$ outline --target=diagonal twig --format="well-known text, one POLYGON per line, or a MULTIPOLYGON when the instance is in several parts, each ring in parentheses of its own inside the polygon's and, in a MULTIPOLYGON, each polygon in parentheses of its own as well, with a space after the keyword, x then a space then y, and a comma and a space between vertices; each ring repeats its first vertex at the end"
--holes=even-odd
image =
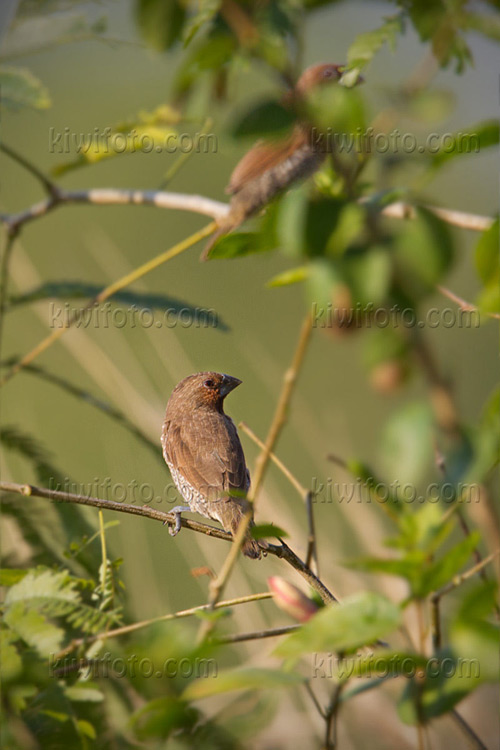
MULTIPOLYGON (((227 557, 218 576, 210 584, 210 592, 209 603, 213 605, 218 601, 230 576, 247 532, 253 513, 253 506, 261 487, 273 448, 286 421, 288 408, 300 368, 302 364, 312 332, 311 313, 308 312, 300 330, 299 340, 290 366, 286 373, 278 402, 264 447, 257 459, 253 481, 248 496, 250 508, 240 522, 237 532, 234 538, 234 544, 227 557)), ((197 638, 201 641, 208 636, 213 629, 214 621, 208 621, 202 624, 197 638)))
MULTIPOLYGON (((277 466, 299 493, 305 504, 308 524, 308 545, 306 557, 306 565, 311 568, 311 561, 314 560, 316 573, 319 577, 319 566, 317 556, 317 547, 314 520, 313 501, 314 493, 306 489, 293 474, 272 451, 270 454, 270 460, 277 466)), ((240 422, 239 427, 264 451, 265 445, 256 435, 245 422, 240 422)))

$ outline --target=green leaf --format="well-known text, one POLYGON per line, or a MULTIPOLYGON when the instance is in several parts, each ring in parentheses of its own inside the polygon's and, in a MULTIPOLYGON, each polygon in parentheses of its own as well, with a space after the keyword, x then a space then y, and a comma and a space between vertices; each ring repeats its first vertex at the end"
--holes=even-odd
POLYGON ((183 728, 187 729, 193 726, 198 716, 196 712, 174 696, 167 696, 151 700, 134 713, 130 719, 130 725, 139 739, 158 738, 166 739, 174 730, 183 728))
POLYGON ((28 70, 23 68, 7 67, 0 67, 0 87, 2 98, 2 104, 8 108, 12 109, 16 109, 22 106, 28 106, 37 109, 48 109, 51 105, 51 101, 47 90, 43 84, 28 70))
POLYGON ((424 556, 420 554, 417 558, 414 554, 413 559, 392 559, 370 558, 370 557, 349 561, 348 566, 354 569, 365 571, 372 573, 380 573, 386 575, 392 575, 407 579, 412 585, 419 577, 419 573, 424 561, 424 556))
POLYGON ((255 539, 260 539, 270 537, 278 539, 279 538, 285 538, 289 536, 287 532, 280 527, 270 523, 268 524, 257 524, 251 527, 251 536, 255 539))
POLYGON ((363 592, 348 597, 340 603, 324 608, 302 627, 284 640, 274 651, 275 656, 297 658, 306 653, 326 651, 333 652, 352 650, 373 642, 397 628, 401 620, 400 608, 381 595, 370 592, 363 592))
POLYGON ((487 284, 477 297, 476 304, 481 313, 487 314, 490 313, 500 313, 500 277, 487 284))
POLYGON ((352 295, 352 304, 366 308, 368 313, 374 308, 380 307, 384 302, 388 293, 392 277, 392 265, 389 253, 386 247, 378 245, 372 245, 367 249, 360 252, 351 252, 344 257, 343 267, 345 271, 345 277, 352 295))
POLYGON ((16 648, 13 643, 17 638, 16 634, 10 630, 4 628, 0 630, 0 674, 3 686, 7 682, 16 678, 22 670, 22 660, 16 648))
POLYGON ((211 696, 239 690, 278 689, 296 685, 302 683, 305 678, 298 674, 294 673, 262 668, 243 667, 235 669, 219 672, 216 679, 210 680, 205 678, 196 680, 190 683, 182 695, 183 699, 191 701, 211 696))
POLYGON ((164 51, 170 48, 181 39, 186 13, 183 5, 177 0, 136 0, 135 6, 138 24, 142 34, 148 44, 158 51, 164 51))
MULTIPOLYGON (((307 101, 307 116, 314 125, 316 135, 324 134, 324 139, 326 144, 330 141, 339 155, 356 155, 363 143, 362 133, 366 131, 366 122, 364 100, 358 88, 349 88, 345 85, 333 85, 329 86, 318 87, 309 94, 307 101)), ((358 68, 350 72, 349 77, 356 76, 358 68)))
POLYGON ((321 316, 325 313, 336 308, 335 302, 338 293, 341 294, 346 287, 345 283, 338 269, 338 264, 324 259, 316 259, 310 265, 310 270, 306 282, 306 293, 311 304, 316 306, 315 311, 316 316, 321 316))
MULTIPOLYGON (((399 536, 386 542, 387 546, 395 547, 404 551, 421 550, 427 558, 431 558, 454 528, 453 520, 443 521, 443 513, 439 503, 426 501, 415 510, 405 512, 401 514, 398 520, 399 536)), ((405 500, 411 500, 412 496, 406 499, 404 491, 401 495, 401 505, 405 508, 405 500)))
POLYGON ((280 135, 290 129, 293 124, 295 119, 291 111, 275 100, 269 100, 253 106, 238 119, 233 126, 231 132, 234 138, 245 138, 249 137, 258 138, 263 136, 276 135, 280 135))
POLYGON ((327 246, 327 252, 332 255, 341 256, 349 246, 360 238, 365 228, 366 213, 363 207, 355 203, 351 204, 348 203, 342 207, 335 226, 328 239, 327 246))
POLYGON ((33 609, 29 609, 25 603, 18 601, 7 608, 4 615, 4 619, 7 625, 21 638, 30 646, 38 651, 41 657, 47 657, 59 651, 61 647, 64 631, 60 628, 47 621, 43 615, 33 609))
POLYGON ((183 32, 183 38, 185 46, 190 42, 201 28, 203 26, 213 19, 218 12, 222 4, 222 0, 198 0, 198 9, 194 16, 185 24, 183 32))
POLYGON ((412 725, 428 721, 447 713, 477 687, 479 683, 477 676, 477 659, 475 665, 458 657, 454 653, 449 652, 445 654, 440 654, 428 662, 425 669, 415 678, 408 681, 398 706, 398 713, 403 722, 412 725))
POLYGON ((466 14, 463 9, 463 3, 449 3, 444 0, 437 0, 431 3, 424 0, 423 2, 412 2, 407 5, 409 16, 422 41, 426 42, 431 41, 433 54, 438 61, 441 67, 446 67, 453 58, 456 62, 456 73, 462 73, 467 62, 472 62, 472 56, 461 31, 467 27, 466 14))
POLYGON ((498 625, 492 621, 497 595, 497 585, 495 581, 487 581, 475 586, 462 599, 459 610, 450 628, 450 642, 452 646, 461 657, 479 665, 479 671, 478 678, 482 681, 498 681, 499 661, 498 643, 500 635, 498 625))
POLYGON ((435 170, 451 160, 464 155, 482 153, 486 148, 498 145, 500 138, 500 127, 497 120, 488 120, 471 127, 466 131, 462 131, 452 135, 446 139, 446 143, 437 153, 433 154, 431 164, 435 170))
POLYGON ((465 26, 470 29, 475 30, 497 41, 500 41, 500 19, 497 15, 487 14, 482 14, 467 12, 465 15, 465 26))
POLYGON ((355 677, 367 677, 376 679, 399 676, 409 677, 415 674, 417 668, 424 668, 428 663, 428 659, 421 655, 409 652, 387 651, 378 651, 372 654, 357 654, 351 657, 339 659, 337 666, 337 678, 345 680, 355 677))
POLYGON ((429 405, 423 402, 415 402, 406 405, 392 415, 385 425, 381 441, 380 453, 385 473, 389 476, 391 481, 398 480, 399 484, 415 487, 432 461, 432 451, 434 428, 434 423, 432 411, 429 405))
POLYGON ((5 597, 5 605, 8 607, 15 603, 20 602, 26 603, 34 601, 38 603, 45 601, 56 599, 62 602, 69 603, 77 603, 79 600, 79 595, 75 588, 75 584, 70 578, 66 571, 55 572, 50 570, 42 570, 40 571, 30 571, 21 581, 10 588, 5 597))
POLYGON ((415 220, 406 223, 396 240, 396 257, 404 266, 403 270, 411 292, 420 296, 433 290, 435 285, 450 268, 454 257, 454 247, 449 228, 443 221, 424 208, 420 207, 416 209, 417 215, 415 220))
POLYGON ((27 570, 19 569, 0 569, 0 586, 10 586, 20 581, 28 572, 27 570))
POLYGON ((402 15, 396 15, 391 17, 387 18, 386 22, 379 28, 372 31, 357 35, 354 41, 349 48, 347 56, 347 61, 349 68, 363 69, 386 42, 394 52, 397 35, 402 32, 403 26, 402 15))
MULTIPOLYGON (((52 134, 50 148, 52 153, 65 153, 65 147, 76 151, 76 156, 54 167, 50 172, 56 177, 75 169, 127 154, 139 152, 159 154, 165 150, 167 154, 175 153, 181 146, 175 125, 180 121, 180 113, 168 105, 162 105, 151 111, 140 111, 134 119, 118 124, 111 128, 104 128, 101 134, 79 134, 66 142, 61 140, 60 135, 52 134)), ((191 141, 194 145, 194 135, 191 141)))
POLYGON ((94 726, 89 722, 83 719, 76 719, 76 727, 79 734, 92 740, 95 740, 97 736, 94 726))
POLYGON ((201 74, 206 71, 212 71, 214 76, 219 75, 235 56, 237 52, 237 39, 230 33, 222 33, 217 26, 217 31, 213 31, 190 49, 184 63, 179 66, 174 81, 174 89, 173 93, 175 97, 182 97, 189 93, 200 81, 201 74))
POLYGON ((274 248, 261 233, 253 232, 237 232, 239 233, 226 235, 220 238, 213 246, 208 256, 210 260, 215 259, 230 259, 244 256, 256 253, 269 252, 274 248))
POLYGON ((307 279, 309 274, 309 266, 305 265, 290 269, 275 276, 267 282, 266 286, 271 287, 269 288, 286 286, 301 282, 307 279))
POLYGON ((450 581, 464 567, 471 557, 480 540, 480 536, 479 532, 475 531, 452 548, 446 552, 444 556, 439 560, 432 562, 423 573, 420 589, 415 593, 423 598, 432 591, 436 591, 450 581))
POLYGON ((104 611, 90 606, 82 602, 79 592, 76 590, 77 580, 73 578, 66 571, 39 570, 31 571, 18 583, 12 586, 7 592, 5 599, 6 618, 12 608, 16 608, 16 624, 20 621, 18 605, 26 607, 26 616, 31 618, 31 613, 41 618, 41 613, 54 617, 63 617, 76 628, 80 628, 85 632, 97 631, 111 625, 119 620, 119 610, 104 611))
POLYGON ((499 219, 497 218, 494 222, 491 227, 482 233, 476 246, 475 253, 475 262, 477 271, 484 284, 491 282, 497 282, 500 271, 500 242, 499 219))

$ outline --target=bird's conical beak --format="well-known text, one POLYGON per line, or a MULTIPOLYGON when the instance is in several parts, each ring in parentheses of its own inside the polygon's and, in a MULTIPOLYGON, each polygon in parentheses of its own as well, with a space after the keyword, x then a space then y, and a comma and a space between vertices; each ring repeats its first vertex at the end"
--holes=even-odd
POLYGON ((242 381, 234 377, 226 375, 223 375, 223 381, 220 390, 221 395, 224 397, 242 383, 242 381))

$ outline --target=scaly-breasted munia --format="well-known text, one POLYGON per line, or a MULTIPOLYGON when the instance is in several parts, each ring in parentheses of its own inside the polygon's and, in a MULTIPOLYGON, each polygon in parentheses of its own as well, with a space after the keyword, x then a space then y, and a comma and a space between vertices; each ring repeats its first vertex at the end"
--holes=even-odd
POLYGON ((206 260, 211 249, 221 235, 231 232, 295 181, 311 176, 321 165, 330 147, 330 141, 322 137, 313 138, 312 125, 304 119, 304 104, 308 94, 317 87, 325 83, 338 82, 341 78, 346 66, 335 64, 317 64, 306 69, 299 79, 295 87, 285 98, 284 103, 297 111, 298 119, 290 136, 277 142, 269 142, 259 141, 249 150, 236 166, 231 176, 226 192, 232 195, 229 212, 219 223, 218 227, 203 251, 201 260, 206 260))
MULTIPOLYGON (((188 505, 174 508, 177 518, 174 535, 180 530, 180 512, 192 510, 220 522, 224 529, 235 535, 241 520, 250 506, 246 497, 250 484, 250 478, 237 430, 232 420, 224 413, 223 404, 225 397, 242 382, 238 378, 214 372, 202 372, 187 377, 174 388, 167 405, 161 438, 164 457, 176 487, 188 505)), ((261 558, 261 547, 248 532, 242 547, 243 554, 251 558, 261 558)))

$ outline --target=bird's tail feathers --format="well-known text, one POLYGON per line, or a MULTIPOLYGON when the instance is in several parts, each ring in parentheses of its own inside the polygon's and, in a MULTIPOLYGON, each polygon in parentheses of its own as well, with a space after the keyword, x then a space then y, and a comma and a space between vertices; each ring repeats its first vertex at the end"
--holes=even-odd
MULTIPOLYGON (((226 529, 230 531, 234 537, 238 530, 239 525, 247 509, 235 501, 235 498, 231 498, 231 502, 226 504, 228 507, 224 509, 226 518, 223 524, 226 529)), ((255 525, 253 519, 249 524, 241 550, 244 555, 253 559, 260 559, 263 551, 268 545, 264 542, 257 541, 252 538, 250 528, 255 525)))

